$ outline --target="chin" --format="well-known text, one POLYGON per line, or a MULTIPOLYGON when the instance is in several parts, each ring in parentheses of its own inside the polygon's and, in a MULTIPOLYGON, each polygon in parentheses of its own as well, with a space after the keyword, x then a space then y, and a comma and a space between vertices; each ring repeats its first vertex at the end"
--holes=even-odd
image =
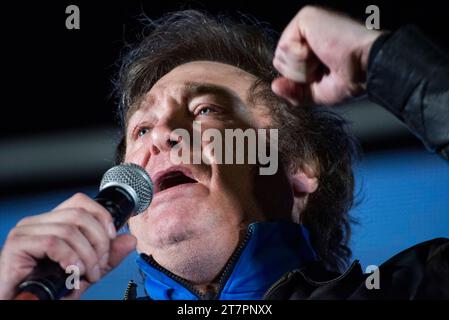
POLYGON ((194 239, 197 232, 193 229, 186 225, 181 223, 176 223, 178 224, 173 224, 165 227, 161 229, 158 238, 160 243, 166 246, 171 245, 180 244, 180 243, 194 239))
POLYGON ((139 238, 145 239, 145 241, 152 249, 161 249, 188 242, 198 237, 201 232, 200 228, 192 224, 192 219, 187 219, 184 217, 180 218, 176 216, 172 216, 164 220, 160 220, 152 222, 146 221, 141 229, 139 230, 140 236, 139 238))

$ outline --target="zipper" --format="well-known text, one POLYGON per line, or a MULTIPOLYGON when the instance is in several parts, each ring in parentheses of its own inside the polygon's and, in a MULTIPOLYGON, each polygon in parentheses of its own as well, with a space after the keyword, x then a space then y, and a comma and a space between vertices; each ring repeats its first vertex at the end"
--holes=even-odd
POLYGON ((203 294, 196 289, 192 284, 183 278, 176 275, 163 267, 156 262, 153 257, 142 253, 141 256, 144 260, 146 262, 158 270, 166 275, 171 279, 176 281, 182 285, 193 294, 201 300, 216 300, 220 295, 226 283, 230 276, 239 257, 249 240, 252 234, 253 230, 252 226, 250 225, 245 236, 234 252, 222 271, 218 281, 218 289, 216 295, 203 294))
POLYGON ((146 262, 159 271, 165 274, 165 275, 179 283, 196 296, 201 300, 203 300, 203 294, 196 289, 186 280, 181 277, 180 277, 166 269, 156 262, 152 256, 149 256, 143 253, 142 252, 141 256, 144 260, 146 262))
POLYGON ((254 226, 250 225, 244 238, 239 245, 232 255, 221 274, 219 278, 218 285, 218 289, 216 294, 212 299, 216 300, 220 295, 235 266, 235 265, 243 250, 246 246, 253 232, 253 227, 254 226))
POLYGON ((298 270, 292 270, 294 271, 290 271, 283 275, 283 276, 270 286, 270 287, 265 293, 262 298, 262 300, 267 300, 267 299, 273 292, 286 283, 292 278, 294 274, 298 272, 298 270))
POLYGON ((130 280, 125 291, 123 300, 136 300, 137 296, 137 284, 132 280, 130 280))

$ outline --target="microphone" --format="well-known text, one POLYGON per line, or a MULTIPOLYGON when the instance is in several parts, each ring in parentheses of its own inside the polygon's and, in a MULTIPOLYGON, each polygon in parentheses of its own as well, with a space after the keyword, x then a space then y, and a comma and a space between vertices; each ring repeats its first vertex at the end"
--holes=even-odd
MULTIPOLYGON (((132 216, 140 213, 146 210, 152 201, 153 191, 153 184, 147 172, 141 167, 132 163, 125 163, 113 167, 106 172, 103 177, 100 185, 99 192, 94 199, 109 211, 113 219, 114 225, 118 231, 128 220, 132 216)), ((14 300, 57 300, 68 294, 72 290, 67 288, 66 283, 67 275, 59 264, 47 258, 40 261, 33 271, 19 287, 19 293, 14 300)))

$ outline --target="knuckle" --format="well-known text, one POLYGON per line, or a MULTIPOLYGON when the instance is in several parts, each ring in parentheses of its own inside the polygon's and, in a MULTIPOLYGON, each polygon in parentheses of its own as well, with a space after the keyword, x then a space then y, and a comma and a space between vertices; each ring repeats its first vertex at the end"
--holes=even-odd
POLYGON ((315 5, 309 4, 305 6, 304 6, 301 11, 303 13, 309 13, 314 11, 319 10, 319 7, 315 5))
POLYGON ((18 231, 17 228, 13 228, 8 234, 6 239, 6 243, 10 243, 15 241, 16 240, 18 235, 18 231))
POLYGON ((83 193, 79 192, 78 192, 74 194, 71 199, 76 202, 83 201, 85 201, 90 198, 89 197, 83 193))
POLYGON ((113 222, 113 218, 112 218, 111 214, 110 214, 105 210, 103 210, 99 212, 100 216, 100 218, 106 225, 111 223, 113 222))
POLYGON ((85 217, 88 212, 83 208, 79 207, 75 207, 70 210, 70 217, 72 222, 76 223, 78 222, 85 217))
POLYGON ((19 223, 18 221, 17 226, 21 226, 24 225, 29 224, 29 223, 31 219, 31 218, 32 217, 28 216, 26 217, 25 217, 19 220, 19 223))
POLYGON ((45 236, 44 240, 43 240, 45 248, 48 250, 54 250, 59 246, 60 240, 57 236, 52 235, 48 235, 46 236, 45 236))
POLYGON ((303 21, 312 19, 315 16, 323 10, 318 6, 309 4, 309 5, 304 6, 300 11, 298 15, 298 19, 299 18, 303 21))
POLYGON ((61 233, 62 237, 66 238, 70 238, 70 237, 74 236, 77 231, 77 229, 75 226, 71 225, 63 225, 59 228, 61 228, 61 233))

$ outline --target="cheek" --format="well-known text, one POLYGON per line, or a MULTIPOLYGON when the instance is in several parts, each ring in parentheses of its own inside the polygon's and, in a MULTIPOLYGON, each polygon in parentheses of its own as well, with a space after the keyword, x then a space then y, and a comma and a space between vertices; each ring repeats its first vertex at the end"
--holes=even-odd
POLYGON ((225 188, 230 189, 236 193, 245 192, 250 192, 252 184, 253 178, 252 170, 253 170, 252 165, 230 164, 232 165, 222 165, 217 166, 216 170, 217 174, 217 180, 221 182, 225 188))
POLYGON ((127 146, 125 150, 124 159, 125 162, 129 162, 135 155, 135 152, 129 145, 128 143, 127 146))
POLYGON ((254 189, 253 182, 252 167, 248 165, 218 165, 213 167, 213 176, 211 186, 213 196, 218 199, 215 201, 221 206, 226 206, 226 210, 237 212, 247 212, 254 207, 254 189))
POLYGON ((145 154, 143 151, 144 151, 144 146, 143 144, 139 142, 131 146, 128 145, 128 146, 125 151, 124 160, 124 162, 130 162, 135 163, 141 165, 143 162, 145 154))

